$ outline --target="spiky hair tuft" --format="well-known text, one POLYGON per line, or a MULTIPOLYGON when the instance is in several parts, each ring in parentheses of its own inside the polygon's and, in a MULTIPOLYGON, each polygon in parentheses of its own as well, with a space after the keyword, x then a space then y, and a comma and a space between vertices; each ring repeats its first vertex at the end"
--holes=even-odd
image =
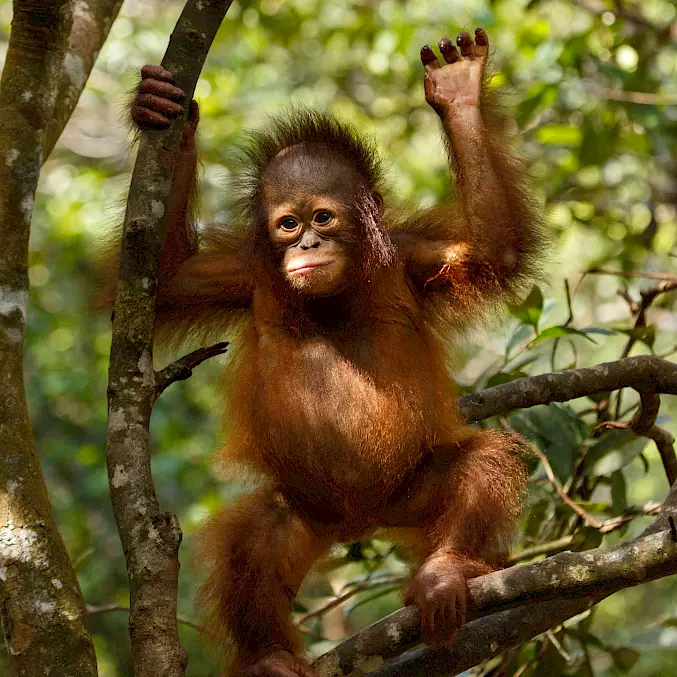
POLYGON ((319 148, 327 148, 333 157, 342 160, 356 171, 369 191, 380 191, 383 176, 382 163, 375 143, 357 131, 352 125, 341 122, 329 114, 305 109, 293 108, 281 116, 269 119, 260 131, 249 132, 239 151, 238 161, 239 169, 236 173, 234 185, 240 207, 251 216, 260 200, 261 178, 270 162, 283 150, 301 144, 319 148))

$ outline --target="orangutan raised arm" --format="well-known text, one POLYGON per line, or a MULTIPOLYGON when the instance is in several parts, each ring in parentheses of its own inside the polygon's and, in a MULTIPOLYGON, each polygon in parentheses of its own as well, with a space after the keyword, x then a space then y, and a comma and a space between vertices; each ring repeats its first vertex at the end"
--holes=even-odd
POLYGON ((541 217, 527 184, 524 164, 504 141, 503 122, 490 102, 485 70, 489 49, 488 37, 484 29, 475 30, 475 41, 465 32, 458 33, 457 40, 460 50, 447 38, 439 40, 439 47, 446 63, 442 66, 428 45, 421 49, 421 58, 426 71, 424 82, 426 100, 439 116, 443 126, 454 187, 454 198, 452 204, 420 212, 400 227, 409 235, 404 237, 408 271, 419 288, 429 294, 444 297, 459 311, 474 314, 502 296, 508 300, 522 290, 524 281, 532 277, 535 265, 544 247, 541 217))

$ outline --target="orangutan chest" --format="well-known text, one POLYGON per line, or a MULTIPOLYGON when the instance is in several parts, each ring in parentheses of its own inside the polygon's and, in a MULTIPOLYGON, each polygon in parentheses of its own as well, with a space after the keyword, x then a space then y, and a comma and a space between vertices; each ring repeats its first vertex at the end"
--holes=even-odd
MULTIPOLYGON (((284 356, 284 359, 265 359, 259 366, 259 378, 256 386, 255 405, 265 415, 261 418, 270 422, 267 435, 269 444, 274 445, 276 440, 293 440, 297 444, 312 448, 305 450, 324 456, 328 453, 351 453, 358 456, 370 455, 374 449, 387 449, 387 457, 420 438, 424 400, 427 396, 419 378, 417 385, 408 377, 408 365, 397 366, 396 355, 387 356, 390 367, 384 365, 385 360, 379 360, 380 371, 370 370, 371 365, 360 361, 360 350, 342 350, 329 340, 323 337, 289 344, 288 350, 262 348, 260 355, 284 356)), ((384 343, 384 351, 395 348, 384 343)))

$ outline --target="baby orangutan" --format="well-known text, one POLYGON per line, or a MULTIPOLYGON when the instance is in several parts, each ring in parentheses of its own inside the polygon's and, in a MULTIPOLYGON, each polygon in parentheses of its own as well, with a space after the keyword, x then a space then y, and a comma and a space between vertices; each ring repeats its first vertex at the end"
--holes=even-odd
MULTIPOLYGON (((539 211, 530 196, 522 164, 503 141, 500 118, 485 105, 485 65, 489 49, 486 31, 477 28, 474 37, 460 32, 455 47, 447 37, 439 41, 443 64, 427 45, 421 50, 426 100, 441 119, 454 181, 454 200, 448 204, 411 213, 384 208, 380 165, 374 147, 351 128, 326 115, 297 110, 251 137, 236 184, 235 225, 194 229, 188 205, 195 179, 198 108, 193 101, 175 164, 173 190, 166 216, 167 236, 162 250, 157 310, 159 340, 213 339, 238 325, 229 381, 227 442, 220 454, 250 468, 260 479, 256 489, 215 516, 205 528, 201 558, 210 572, 201 594, 214 636, 235 648, 229 673, 251 677, 310 677, 314 673, 300 656, 301 643, 290 618, 291 602, 310 567, 335 543, 366 538, 380 528, 409 547, 417 565, 405 592, 405 602, 419 607, 423 637, 431 643, 447 639, 464 623, 468 579, 498 567, 501 547, 512 532, 526 478, 516 439, 499 431, 467 428, 458 413, 441 337, 481 317, 499 302, 518 298, 533 279, 544 240, 539 211)), ((140 129, 161 129, 180 113, 183 94, 161 66, 145 66, 131 113, 140 129)))

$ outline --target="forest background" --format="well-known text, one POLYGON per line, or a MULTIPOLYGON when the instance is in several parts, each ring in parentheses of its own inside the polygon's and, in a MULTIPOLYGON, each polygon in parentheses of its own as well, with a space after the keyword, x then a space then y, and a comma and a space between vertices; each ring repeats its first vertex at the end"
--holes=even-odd
MULTIPOLYGON (((675 292, 658 293, 644 327, 637 323, 639 292, 657 284, 655 279, 583 273, 592 269, 677 275, 677 9, 672 1, 650 0, 634 3, 597 0, 397 1, 264 0, 234 3, 211 50, 196 90, 202 113, 200 140, 203 166, 202 219, 228 221, 224 198, 235 145, 243 132, 293 103, 328 109, 375 136, 385 153, 394 196, 420 204, 433 204, 448 195, 449 183, 437 120, 423 98, 419 47, 464 28, 486 27, 496 51, 494 85, 505 87, 524 154, 529 158, 556 242, 546 285, 502 324, 471 336, 458 379, 465 393, 527 375, 615 360, 627 353, 670 355, 677 349, 675 292)), ((110 343, 110 318, 88 310, 96 278, 96 250, 121 214, 132 164, 124 111, 142 65, 159 62, 183 3, 172 0, 126 0, 72 118, 42 171, 31 228, 30 305, 26 343, 27 389, 33 427, 54 510, 90 610, 90 623, 102 677, 132 675, 126 613, 128 591, 124 560, 111 509, 105 463, 107 366, 110 343)), ((189 677, 213 675, 217 670, 192 624, 200 622, 192 607, 197 580, 189 556, 197 524, 209 513, 243 489, 236 480, 216 480, 209 459, 218 442, 218 360, 201 366, 189 380, 172 386, 157 403, 152 420, 153 470, 160 503, 177 512, 184 533, 179 610, 181 639, 189 653, 189 677)), ((587 400, 530 409, 510 417, 510 423, 544 451, 559 481, 585 511, 602 521, 663 500, 668 486, 654 443, 624 430, 593 438, 593 428, 603 418, 626 418, 637 398, 625 392, 621 403, 587 400), (584 491, 575 484, 584 475, 584 491)), ((482 674, 535 675, 663 676, 673 674, 677 658, 677 580, 666 579, 616 594, 567 626, 481 668, 482 674)), ((402 556, 383 542, 367 542, 336 550, 336 568, 313 577, 301 593, 298 610, 314 656, 399 606, 398 587, 404 569, 402 556)), ((515 551, 574 535, 568 547, 583 548, 614 544, 640 533, 652 517, 640 517, 608 532, 594 528, 560 501, 541 464, 536 464, 515 551)), ((0 60, 6 49, 12 12, 11 1, 0 0, 0 60)), ((677 435, 677 402, 665 397, 658 424, 677 435)), ((7 669, 7 656, 0 652, 0 674, 7 669)))

